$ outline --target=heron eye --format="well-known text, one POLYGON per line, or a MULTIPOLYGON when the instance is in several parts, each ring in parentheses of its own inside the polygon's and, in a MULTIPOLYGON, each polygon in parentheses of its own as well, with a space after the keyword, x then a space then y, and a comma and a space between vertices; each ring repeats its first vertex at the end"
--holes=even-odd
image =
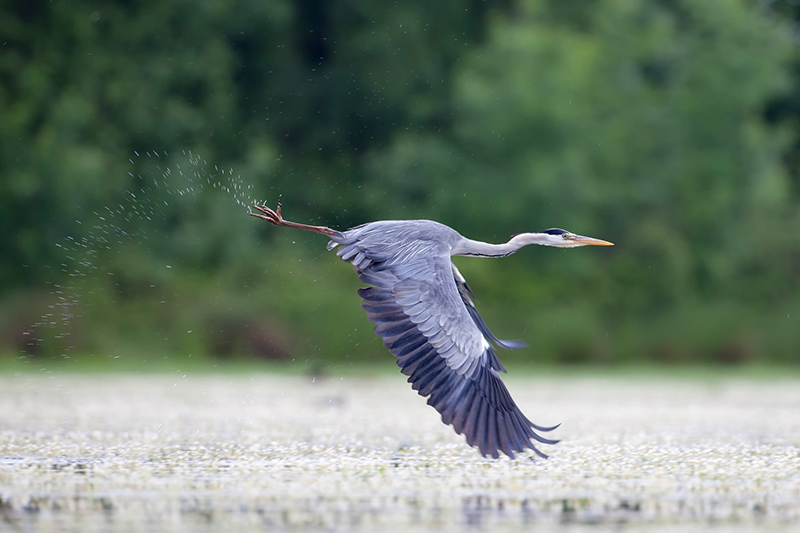
POLYGON ((571 234, 567 233, 563 233, 562 236, 562 238, 566 240, 567 239, 571 239, 571 234))

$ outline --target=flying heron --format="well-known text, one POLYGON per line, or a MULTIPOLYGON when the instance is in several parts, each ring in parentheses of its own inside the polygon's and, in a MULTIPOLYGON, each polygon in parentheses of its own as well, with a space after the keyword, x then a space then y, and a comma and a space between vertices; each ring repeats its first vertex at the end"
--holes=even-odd
POLYGON ((282 219, 280 206, 273 210, 265 205, 256 205, 257 213, 249 213, 276 226, 294 228, 321 234, 329 237, 328 250, 336 249, 340 258, 351 263, 360 280, 371 287, 358 289, 363 307, 384 345, 397 359, 397 364, 412 386, 439 412, 444 423, 452 426, 457 434, 464 434, 469 445, 478 447, 482 455, 497 458, 501 451, 513 459, 514 453, 530 449, 542 457, 546 457, 533 442, 551 445, 559 441, 542 437, 538 432, 548 432, 556 428, 539 426, 527 419, 512 399, 497 371, 506 372, 490 343, 506 349, 525 348, 524 342, 499 340, 489 329, 476 310, 467 282, 451 261, 450 256, 505 257, 530 244, 567 248, 591 245, 611 246, 610 242, 574 234, 562 229, 549 229, 542 232, 517 234, 504 244, 490 244, 466 238, 446 225, 430 220, 388 221, 371 222, 341 232, 325 227, 295 223, 282 219))

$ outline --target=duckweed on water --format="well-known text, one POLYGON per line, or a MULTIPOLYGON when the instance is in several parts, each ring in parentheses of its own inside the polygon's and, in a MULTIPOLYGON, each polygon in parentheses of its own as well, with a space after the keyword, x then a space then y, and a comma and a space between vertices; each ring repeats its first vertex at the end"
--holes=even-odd
POLYGON ((19 374, 0 378, 0 522, 22 531, 104 530, 195 531, 287 529, 302 530, 462 531, 467 525, 478 531, 519 531, 535 523, 539 528, 702 530, 714 525, 733 531, 794 529, 800 522, 800 381, 701 380, 608 378, 509 379, 509 387, 525 413, 544 423, 564 423, 556 432, 563 442, 548 449, 551 459, 487 460, 465 444, 399 377, 317 380, 280 376, 190 376, 176 385, 169 377, 104 375, 84 376, 19 374))

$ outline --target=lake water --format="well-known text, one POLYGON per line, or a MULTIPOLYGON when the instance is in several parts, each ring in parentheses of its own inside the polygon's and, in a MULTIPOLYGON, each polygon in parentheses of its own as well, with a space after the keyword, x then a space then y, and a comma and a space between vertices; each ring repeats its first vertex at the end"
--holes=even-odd
POLYGON ((591 530, 706 531, 793 530, 800 527, 800 379, 692 378, 553 376, 507 378, 508 387, 526 415, 540 425, 563 423, 553 434, 563 442, 543 449, 551 458, 484 459, 438 417, 400 376, 307 378, 279 375, 80 375, 23 373, 0 375, 0 530, 29 531, 332 531, 520 531, 535 525, 538 530, 580 531, 591 530))

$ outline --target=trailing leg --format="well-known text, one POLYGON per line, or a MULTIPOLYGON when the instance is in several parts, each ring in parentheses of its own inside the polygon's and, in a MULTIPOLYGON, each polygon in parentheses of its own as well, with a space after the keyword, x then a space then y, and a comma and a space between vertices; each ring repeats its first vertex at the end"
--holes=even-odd
POLYGON ((282 219, 280 204, 275 211, 265 205, 267 204, 259 205, 257 204, 253 207, 261 213, 249 213, 250 215, 267 221, 276 226, 294 228, 330 236, 337 232, 327 227, 321 226, 315 226, 297 223, 282 219))

